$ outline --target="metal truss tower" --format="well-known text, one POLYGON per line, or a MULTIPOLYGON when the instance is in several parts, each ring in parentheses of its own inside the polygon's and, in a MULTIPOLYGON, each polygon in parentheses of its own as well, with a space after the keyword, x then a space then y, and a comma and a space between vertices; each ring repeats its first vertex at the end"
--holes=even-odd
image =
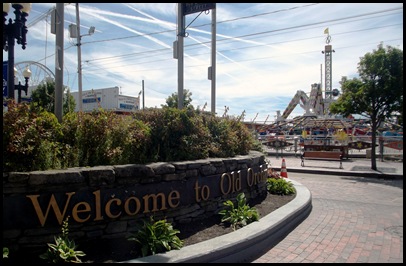
POLYGON ((327 27, 323 33, 327 34, 326 41, 325 50, 321 52, 325 54, 325 87, 324 108, 324 114, 327 115, 329 114, 329 106, 330 104, 333 100, 332 77, 332 53, 335 52, 330 44, 331 39, 328 28, 327 27))

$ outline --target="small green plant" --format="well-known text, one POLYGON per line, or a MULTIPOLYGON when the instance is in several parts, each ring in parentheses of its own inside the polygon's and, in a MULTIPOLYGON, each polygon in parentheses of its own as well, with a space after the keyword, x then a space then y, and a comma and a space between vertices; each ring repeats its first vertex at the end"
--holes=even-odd
POLYGON ((283 178, 278 178, 268 177, 266 182, 267 186, 267 191, 272 194, 283 195, 287 195, 293 194, 297 193, 292 183, 283 178))
POLYGON ((3 258, 8 258, 9 253, 9 249, 7 247, 3 247, 3 258))
POLYGON ((244 193, 237 194, 237 206, 235 207, 233 202, 230 199, 223 203, 226 206, 230 209, 222 209, 219 213, 222 217, 220 222, 226 222, 230 223, 234 231, 238 227, 242 227, 255 221, 259 221, 259 214, 256 208, 250 206, 246 204, 246 198, 244 193))
POLYGON ((70 263, 82 263, 80 257, 87 255, 83 251, 79 251, 75 250, 77 247, 74 241, 69 239, 68 234, 69 233, 68 228, 68 221, 69 217, 68 215, 63 223, 62 228, 62 235, 60 236, 54 237, 55 241, 55 244, 51 243, 48 243, 48 248, 46 252, 39 257, 43 259, 48 260, 48 262, 57 263, 67 262, 70 263))
POLYGON ((183 246, 183 242, 176 234, 180 233, 180 231, 173 228, 173 226, 164 219, 158 221, 154 221, 154 217, 150 216, 149 220, 143 220, 143 224, 135 234, 128 238, 129 241, 134 241, 138 243, 141 247, 141 251, 142 257, 150 255, 154 255, 158 253, 163 253, 170 250, 175 249, 179 249, 183 246))

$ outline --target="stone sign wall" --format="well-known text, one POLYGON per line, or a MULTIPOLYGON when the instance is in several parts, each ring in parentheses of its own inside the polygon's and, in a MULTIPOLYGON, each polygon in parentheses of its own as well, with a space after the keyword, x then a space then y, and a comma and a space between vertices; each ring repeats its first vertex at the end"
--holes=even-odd
POLYGON ((39 247, 54 241, 54 236, 60 234, 62 222, 69 216, 69 236, 77 241, 102 238, 121 238, 130 236, 142 219, 153 216, 155 220, 166 219, 174 225, 178 223, 188 223, 214 215, 224 208, 223 202, 229 199, 234 200, 239 193, 244 192, 247 200, 266 194, 267 165, 263 153, 253 151, 248 155, 229 158, 221 158, 176 162, 162 162, 143 165, 138 164, 74 168, 59 170, 3 173, 3 245, 15 250, 24 247, 39 247))

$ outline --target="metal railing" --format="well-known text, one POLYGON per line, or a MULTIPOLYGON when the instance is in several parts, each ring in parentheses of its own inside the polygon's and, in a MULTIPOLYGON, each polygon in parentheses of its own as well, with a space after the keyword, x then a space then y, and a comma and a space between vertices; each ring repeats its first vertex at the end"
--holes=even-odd
MULTIPOLYGON (((349 156, 363 156, 370 157, 371 147, 367 144, 371 145, 372 137, 363 135, 353 136, 348 136, 347 138, 340 140, 335 139, 333 136, 313 136, 304 138, 300 135, 286 135, 282 136, 268 135, 259 135, 257 140, 262 141, 265 151, 276 153, 276 157, 281 156, 285 153, 292 153, 296 156, 299 155, 303 151, 304 141, 308 142, 313 142, 320 145, 347 145, 356 143, 360 143, 360 145, 355 148, 349 148, 348 151, 349 156), (271 141, 272 145, 268 145, 271 141)), ((382 158, 389 156, 401 157, 403 160, 403 136, 377 136, 376 143, 376 155, 382 158)))

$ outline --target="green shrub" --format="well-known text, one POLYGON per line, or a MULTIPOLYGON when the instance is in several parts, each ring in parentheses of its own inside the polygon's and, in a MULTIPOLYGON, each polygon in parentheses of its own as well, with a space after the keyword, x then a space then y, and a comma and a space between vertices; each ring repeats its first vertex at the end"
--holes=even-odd
POLYGON ((119 164, 142 163, 151 162, 152 160, 148 156, 148 150, 151 144, 151 130, 149 126, 142 121, 134 119, 130 116, 119 116, 116 121, 112 121, 112 125, 108 143, 109 149, 107 155, 110 164, 119 164))
POLYGON ((283 178, 278 178, 268 177, 266 183, 267 187, 267 191, 272 194, 283 195, 287 195, 293 194, 297 193, 292 183, 283 178))
POLYGON ((59 141, 62 135, 61 127, 55 115, 46 111, 40 110, 37 112, 31 109, 29 105, 25 103, 18 104, 13 101, 8 101, 8 111, 3 114, 3 171, 28 171, 54 169, 59 169, 62 165, 62 147, 59 141))
POLYGON ((8 258, 9 253, 9 249, 7 247, 3 247, 3 259, 6 258, 8 258))
POLYGON ((216 117, 212 115, 203 115, 206 126, 209 129, 211 137, 211 145, 210 150, 209 157, 233 157, 237 155, 244 155, 248 154, 250 150, 254 147, 255 141, 254 135, 252 133, 244 123, 235 119, 228 118, 216 117))
POLYGON ((56 243, 48 243, 48 248, 45 253, 40 255, 40 258, 47 260, 48 262, 57 263, 62 263, 66 262, 73 263, 80 263, 82 259, 78 258, 87 255, 82 251, 77 251, 76 249, 77 247, 74 241, 69 239, 68 234, 69 233, 68 228, 68 221, 69 215, 63 223, 62 228, 62 235, 54 237, 56 243))
POLYGON ((79 119, 79 114, 75 112, 71 112, 63 116, 61 126, 62 136, 60 140, 62 148, 62 160, 63 162, 62 167, 65 168, 71 167, 75 167, 79 166, 79 151, 77 133, 78 135, 79 119))
POLYGON ((253 143, 251 149, 257 151, 265 153, 264 145, 262 143, 258 138, 254 138, 253 143))
POLYGON ((148 109, 134 115, 136 119, 139 119, 148 124, 151 129, 151 144, 149 148, 149 157, 156 161, 170 161, 193 160, 205 158, 209 157, 210 139, 210 135, 206 127, 203 122, 202 117, 195 111, 188 109, 181 109, 166 107, 161 109, 148 109))
POLYGON ((202 113, 193 109, 161 108, 153 108, 145 109, 130 116, 125 116, 101 109, 89 113, 77 112, 71 112, 64 115, 60 124, 55 115, 40 108, 31 109, 28 104, 20 104, 10 101, 7 112, 3 114, 3 171, 29 171, 107 165, 147 163, 161 161, 176 161, 195 160, 209 158, 232 157, 238 155, 245 155, 253 148, 257 148, 254 136, 242 122, 233 119, 217 117, 210 113, 202 113))
POLYGON ((211 116, 207 116, 205 120, 210 132, 211 136, 211 147, 209 155, 211 157, 231 157, 235 156, 235 151, 237 146, 239 145, 237 137, 235 132, 231 130, 229 121, 227 119, 223 119, 218 117, 211 116))
POLYGON ((143 219, 143 224, 135 234, 128 238, 129 241, 134 241, 140 245, 142 257, 150 255, 154 255, 158 253, 163 253, 175 249, 180 249, 183 245, 183 241, 179 239, 177 235, 180 231, 173 228, 173 226, 169 223, 167 223, 166 219, 155 221, 151 215, 148 221, 143 219))
POLYGON ((79 166, 85 166, 108 165, 107 155, 108 145, 108 135, 110 130, 111 122, 117 115, 111 112, 108 112, 101 110, 95 110, 90 113, 83 113, 79 114, 80 118, 80 122, 78 126, 77 140, 79 151, 79 166))
POLYGON ((244 193, 237 194, 237 202, 235 207, 234 204, 231 200, 228 200, 223 203, 226 207, 229 207, 229 209, 222 209, 219 213, 222 217, 220 222, 225 222, 230 223, 234 231, 238 227, 242 227, 255 221, 259 221, 259 214, 256 208, 250 206, 246 204, 246 198, 244 193))

